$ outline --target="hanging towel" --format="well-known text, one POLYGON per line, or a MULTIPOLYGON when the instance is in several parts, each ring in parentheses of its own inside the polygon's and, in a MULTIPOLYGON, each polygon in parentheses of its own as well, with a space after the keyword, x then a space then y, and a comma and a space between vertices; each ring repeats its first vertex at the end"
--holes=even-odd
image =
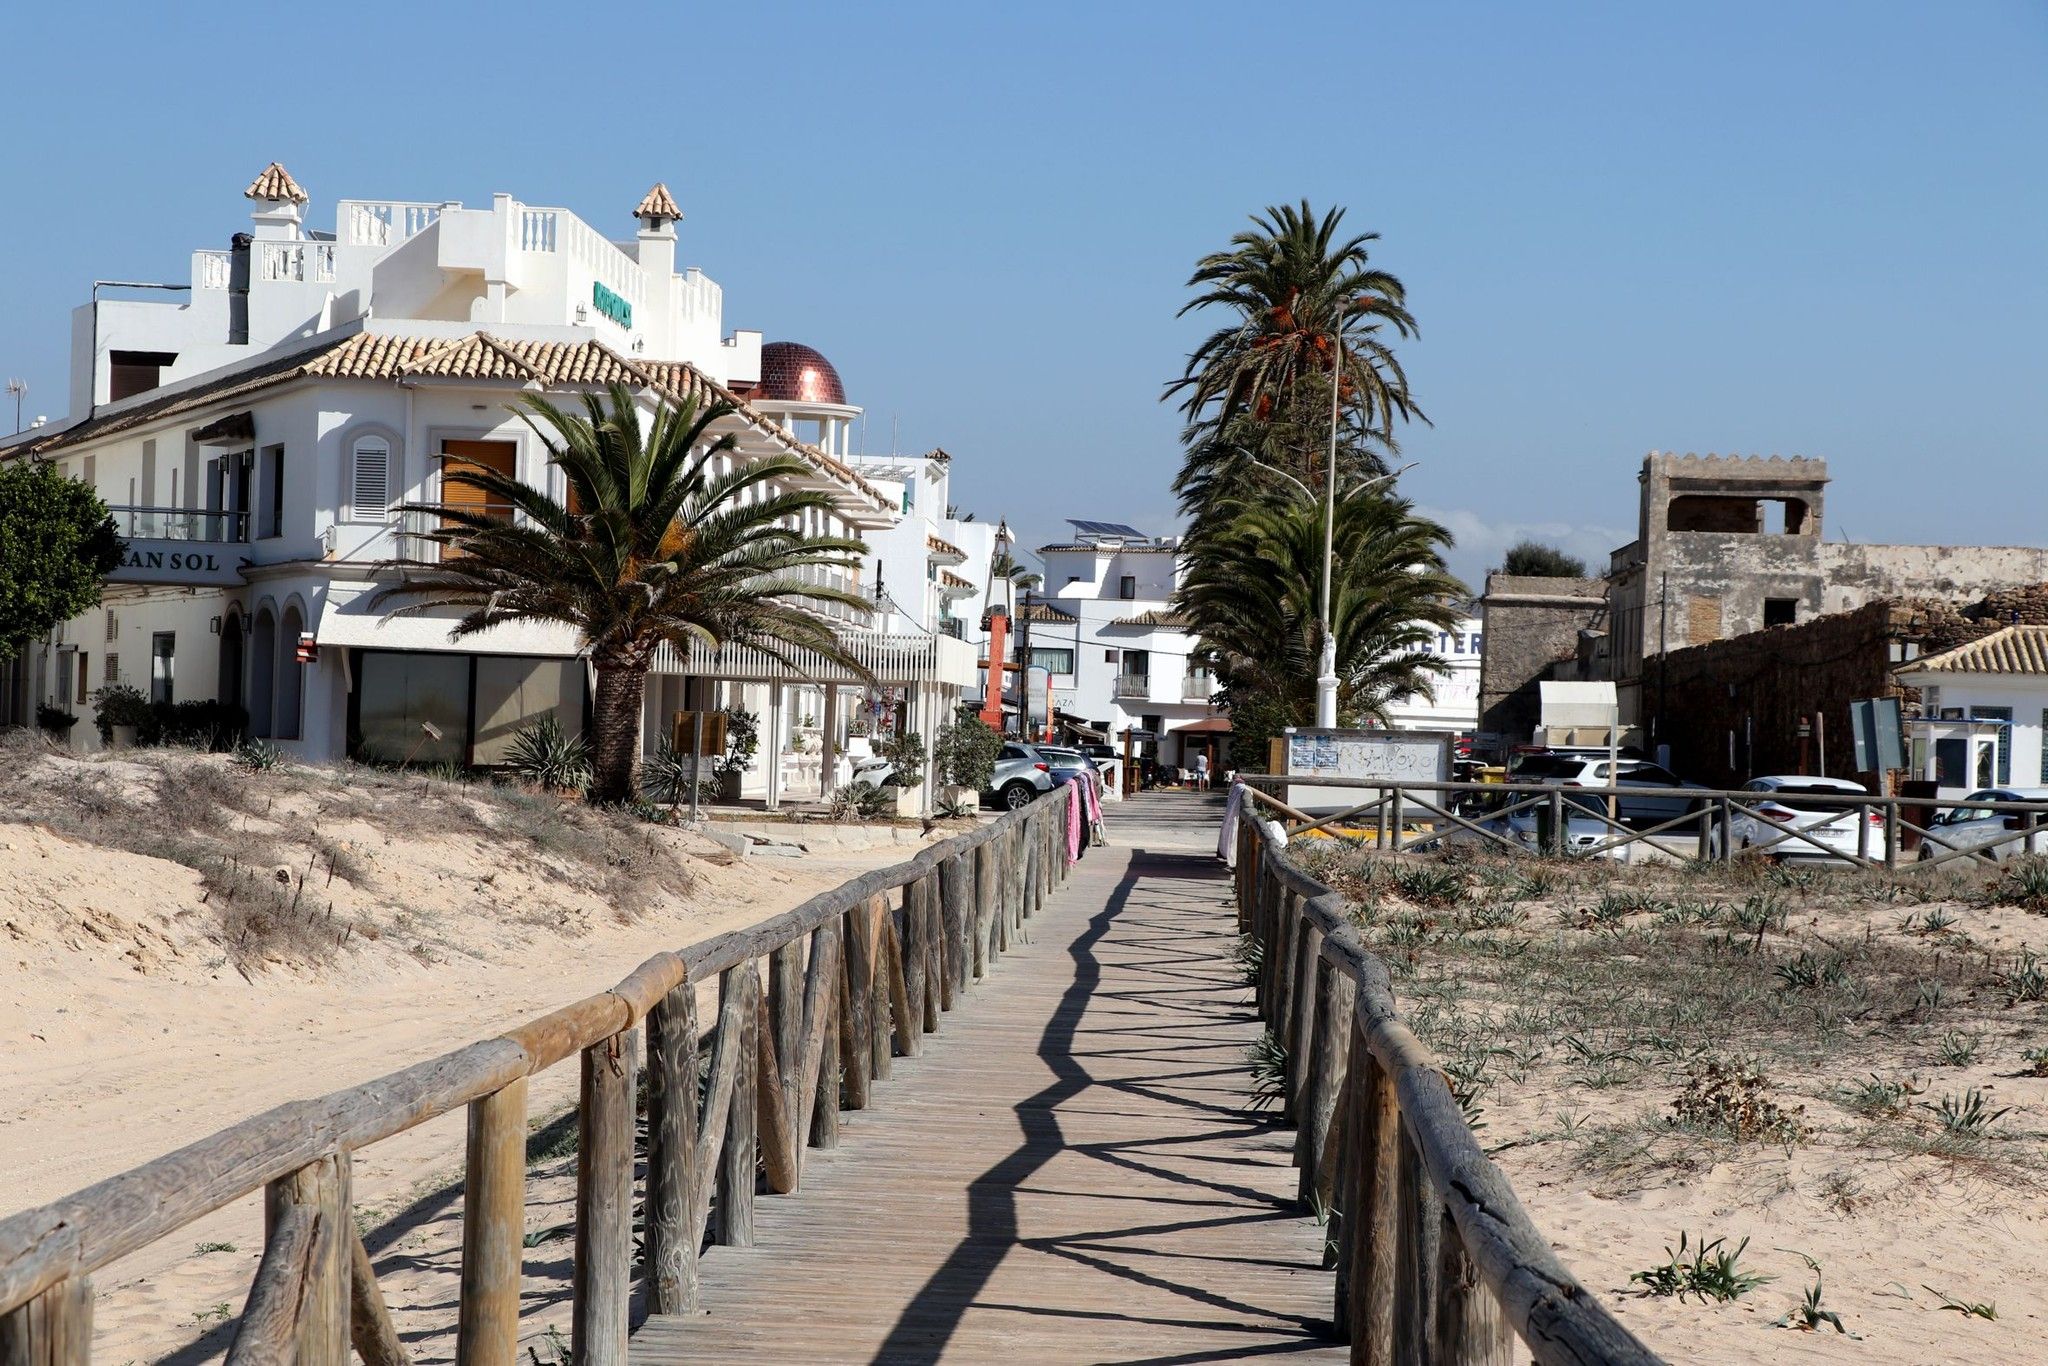
POLYGON ((1239 779, 1233 779, 1217 842, 1217 856, 1224 861, 1228 867, 1235 868, 1239 818, 1244 801, 1245 784, 1239 779))

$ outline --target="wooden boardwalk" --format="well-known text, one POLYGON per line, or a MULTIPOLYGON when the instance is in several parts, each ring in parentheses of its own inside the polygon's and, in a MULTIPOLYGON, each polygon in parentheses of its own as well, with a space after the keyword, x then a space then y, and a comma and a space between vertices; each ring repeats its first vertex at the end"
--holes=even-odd
POLYGON ((1092 851, 1028 926, 1032 941, 1003 956, 986 987, 966 994, 918 1059, 899 1058, 870 1109, 842 1113, 840 1147, 806 1152, 801 1191, 758 1200, 753 1248, 726 1247, 702 1261, 701 1313, 648 1319, 632 1340, 633 1362, 1204 1362, 1280 1356, 1348 1360, 1329 1332, 1331 1274, 1320 1269, 1321 1229, 1294 1210, 1293 1133, 1248 1113, 1247 1050, 1261 1030, 1231 955, 1237 938, 1227 878, 1212 849, 1221 801, 1162 793, 1108 808, 1112 847, 1092 851))

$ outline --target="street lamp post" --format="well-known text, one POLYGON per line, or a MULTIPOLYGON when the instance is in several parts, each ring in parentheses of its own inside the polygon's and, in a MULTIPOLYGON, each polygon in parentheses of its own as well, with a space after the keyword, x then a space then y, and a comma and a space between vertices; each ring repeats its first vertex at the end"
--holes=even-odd
POLYGON ((1332 397, 1330 431, 1326 472, 1324 548, 1320 619, 1322 632, 1320 670, 1316 682, 1316 726, 1327 730, 1336 726, 1338 681, 1331 606, 1335 488, 1343 354, 1341 324, 1333 334, 1332 397))

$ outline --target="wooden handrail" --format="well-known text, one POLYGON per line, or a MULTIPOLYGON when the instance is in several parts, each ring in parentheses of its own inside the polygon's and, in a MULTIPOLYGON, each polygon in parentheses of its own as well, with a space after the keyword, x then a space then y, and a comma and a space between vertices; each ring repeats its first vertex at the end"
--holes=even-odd
POLYGON ((323 1097, 289 1102, 49 1204, 0 1219, 0 1345, 64 1364, 87 1360, 80 1324, 90 1324, 89 1274, 261 1188, 272 1190, 265 1266, 298 1267, 309 1219, 314 1232, 299 1360, 340 1359, 349 1329, 381 1359, 392 1360, 390 1324, 364 1258, 353 1254, 347 1173, 352 1152, 466 1105, 469 1109, 457 1354, 462 1363, 509 1360, 516 1339, 524 1196, 528 1077, 576 1055, 582 1064, 574 1318, 579 1362, 622 1364, 632 1251, 633 1079, 640 1023, 648 1022, 650 1166, 645 1273, 656 1309, 679 1313, 695 1301, 695 1259, 707 1230, 714 1245, 750 1244, 757 1150, 768 1158, 771 1192, 796 1190, 805 1147, 836 1144, 838 1109, 871 1103, 868 1076, 887 1077, 889 1054, 908 1054, 1023 931, 1021 925, 1067 868, 1067 823, 1079 818, 1077 790, 1065 784, 1028 806, 841 885, 760 923, 649 958, 615 986, 488 1039, 323 1097), (716 978, 721 1003, 710 1035, 697 1034, 695 985, 716 978), (709 1055, 709 1086, 698 1108, 700 1048, 709 1055), (758 962, 766 956, 779 968, 764 994, 758 962))
POLYGON ((1285 846, 1247 805, 1239 811, 1239 924, 1264 947, 1256 989, 1260 1012, 1287 1050, 1283 1094, 1296 1124, 1304 1203, 1319 1201, 1331 1220, 1337 1323, 1351 1338, 1353 1361, 1493 1362, 1506 1360, 1508 1330, 1519 1336, 1539 1363, 1655 1363, 1660 1359, 1632 1335, 1564 1268, 1466 1122, 1440 1066, 1400 1019, 1388 970, 1356 934, 1344 899, 1288 860, 1285 846))

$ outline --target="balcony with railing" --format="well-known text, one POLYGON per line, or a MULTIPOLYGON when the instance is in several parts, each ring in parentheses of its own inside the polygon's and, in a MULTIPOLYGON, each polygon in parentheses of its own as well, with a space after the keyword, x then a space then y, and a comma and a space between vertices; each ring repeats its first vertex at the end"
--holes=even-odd
POLYGON ((404 242, 424 230, 439 218, 442 205, 419 202, 350 200, 340 200, 337 207, 337 232, 345 245, 385 247, 404 242))
POLYGON ((1214 694, 1217 685, 1215 675, 1205 670, 1191 670, 1184 675, 1181 692, 1181 700, 1185 702, 1206 702, 1214 694))
POLYGON ((151 540, 224 544, 241 543, 248 541, 248 514, 244 512, 150 506, 110 505, 108 509, 123 540, 151 540))
POLYGON ((1116 678, 1113 687, 1113 698, 1120 701, 1127 700, 1145 701, 1150 699, 1151 680, 1149 674, 1128 674, 1116 678))

